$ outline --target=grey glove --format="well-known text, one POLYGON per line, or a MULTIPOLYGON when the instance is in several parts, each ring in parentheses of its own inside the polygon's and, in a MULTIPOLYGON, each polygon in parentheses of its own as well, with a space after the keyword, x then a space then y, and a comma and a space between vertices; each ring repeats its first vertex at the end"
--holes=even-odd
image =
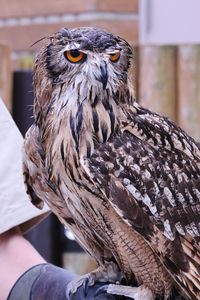
MULTIPOLYGON (((48 264, 42 264, 35 266, 24 273, 18 280, 13 287, 9 295, 7 300, 66 300, 66 292, 67 284, 72 280, 76 278, 77 276, 66 270, 47 263, 48 264)), ((99 282, 92 286, 83 285, 77 289, 76 293, 70 295, 70 300, 120 300, 125 298, 118 296, 111 295, 106 293, 107 285, 99 282)))

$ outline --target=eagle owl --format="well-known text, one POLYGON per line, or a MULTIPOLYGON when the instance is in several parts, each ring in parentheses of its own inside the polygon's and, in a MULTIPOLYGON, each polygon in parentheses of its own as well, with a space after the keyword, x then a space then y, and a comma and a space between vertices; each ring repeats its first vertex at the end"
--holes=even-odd
POLYGON ((49 37, 36 58, 33 80, 35 94, 34 109, 34 123, 27 132, 24 147, 24 173, 28 191, 36 207, 41 207, 44 200, 63 224, 72 230, 77 240, 87 252, 95 258, 100 268, 88 275, 91 281, 96 278, 114 281, 122 276, 126 278, 127 286, 110 285, 108 289, 111 293, 126 295, 135 299, 170 299, 174 285, 178 288, 185 299, 200 299, 200 216, 200 149, 197 143, 182 130, 168 119, 142 107, 136 102, 132 85, 132 49, 124 39, 96 28, 83 28, 69 29, 65 28, 49 37), (137 280, 138 288, 130 287, 134 280, 137 280))

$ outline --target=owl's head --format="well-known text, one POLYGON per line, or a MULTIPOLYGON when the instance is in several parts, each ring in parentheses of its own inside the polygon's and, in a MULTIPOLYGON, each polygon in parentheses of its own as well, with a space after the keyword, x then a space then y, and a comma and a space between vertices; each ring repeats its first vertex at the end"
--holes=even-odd
POLYGON ((75 98, 74 91, 78 94, 82 100, 89 96, 93 102, 96 97, 103 98, 105 94, 120 94, 122 90, 127 88, 129 82, 131 61, 132 61, 132 50, 130 45, 123 39, 119 37, 100 29, 89 27, 70 29, 64 28, 50 37, 50 41, 40 52, 36 60, 34 72, 34 84, 36 91, 36 99, 38 94, 45 93, 43 97, 48 97, 48 92, 57 89, 57 94, 63 94, 67 91, 75 98))

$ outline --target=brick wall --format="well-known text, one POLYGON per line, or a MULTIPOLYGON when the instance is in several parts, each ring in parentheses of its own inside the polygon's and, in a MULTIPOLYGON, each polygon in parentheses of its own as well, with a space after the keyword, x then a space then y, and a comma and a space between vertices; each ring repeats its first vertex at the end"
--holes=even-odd
POLYGON ((101 27, 119 35, 123 37, 133 44, 137 43, 138 37, 138 0, 65 0, 44 0, 46 1, 38 0, 9 0, 9 5, 7 0, 0 0, 0 39, 9 43, 12 50, 16 51, 36 49, 38 45, 30 49, 30 46, 37 40, 54 32, 63 27, 94 26, 101 27))

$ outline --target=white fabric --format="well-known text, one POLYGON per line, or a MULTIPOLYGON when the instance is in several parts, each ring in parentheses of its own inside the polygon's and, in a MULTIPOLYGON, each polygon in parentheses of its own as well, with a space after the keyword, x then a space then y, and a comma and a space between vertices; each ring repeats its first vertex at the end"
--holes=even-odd
POLYGON ((21 226, 23 231, 29 229, 33 225, 38 222, 49 209, 48 209, 46 205, 42 211, 33 206, 25 190, 22 172, 22 150, 23 139, 17 127, 5 106, 1 98, 0 99, 0 233, 2 233, 13 227, 21 224, 21 226))

